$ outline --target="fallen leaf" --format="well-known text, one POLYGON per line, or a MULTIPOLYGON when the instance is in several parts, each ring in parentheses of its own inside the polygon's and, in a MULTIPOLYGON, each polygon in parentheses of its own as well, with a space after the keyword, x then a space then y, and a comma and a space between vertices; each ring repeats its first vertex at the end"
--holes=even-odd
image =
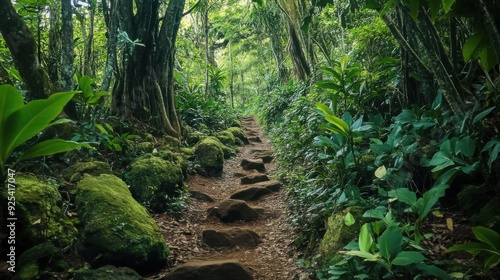
POLYGON ((447 218, 446 220, 447 228, 451 231, 453 231, 453 227, 454 227, 452 218, 447 218))

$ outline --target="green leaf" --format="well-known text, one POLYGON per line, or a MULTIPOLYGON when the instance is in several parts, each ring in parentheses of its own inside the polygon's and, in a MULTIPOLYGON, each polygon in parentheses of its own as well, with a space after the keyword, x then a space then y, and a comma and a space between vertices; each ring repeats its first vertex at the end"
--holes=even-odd
POLYGON ((392 149, 388 145, 384 144, 370 144, 370 149, 375 153, 379 155, 386 154, 390 153, 392 149))
POLYGON ((450 184, 451 182, 455 177, 459 170, 459 169, 460 168, 456 167, 446 171, 445 173, 441 174, 435 183, 435 185, 450 184))
POLYGON ((93 104, 97 102, 101 97, 105 96, 109 96, 110 94, 110 92, 106 91, 100 91, 96 93, 88 100, 87 104, 93 104))
POLYGON ((342 73, 345 73, 346 71, 349 60, 349 57, 346 53, 340 60, 340 66, 342 73))
POLYGON ((331 115, 327 115, 325 118, 328 122, 340 130, 344 136, 348 137, 349 127, 345 121, 335 116, 331 115))
POLYGON ((500 253, 500 234, 488 228, 482 226, 478 226, 473 228, 472 229, 472 230, 477 239, 489 245, 496 250, 499 255, 500 253))
POLYGON ((490 268, 497 265, 499 262, 500 264, 500 256, 498 255, 490 255, 489 257, 485 258, 484 263, 484 267, 486 268, 490 268))
POLYGON ((481 51, 485 44, 486 37, 487 37, 485 32, 484 31, 480 31, 475 34, 469 37, 464 44, 463 49, 462 51, 464 60, 467 61, 478 58, 481 51))
POLYGON ((458 251, 466 251, 472 254, 477 254, 481 252, 490 252, 492 249, 492 247, 486 244, 478 242, 471 242, 469 243, 455 245, 447 249, 446 252, 447 253, 458 251))
POLYGON ((444 152, 439 151, 435 153, 429 163, 432 166, 436 166, 444 164, 450 162, 452 162, 452 160, 443 153, 444 152))
POLYGON ((318 109, 326 115, 333 115, 333 113, 328 106, 322 103, 318 102, 319 103, 316 103, 317 110, 318 109))
POLYGON ((0 125, 15 111, 23 107, 24 105, 23 97, 15 87, 9 84, 5 84, 0 86, 0 125))
POLYGON ((353 215, 349 212, 349 214, 348 212, 344 218, 344 223, 348 226, 350 226, 354 224, 355 223, 355 219, 353 215))
POLYGON ((427 2, 429 3, 428 4, 431 15, 431 21, 434 23, 437 16, 439 12, 441 6, 439 2, 440 1, 432 0, 427 2))
POLYGON ((418 200, 416 205, 417 211, 418 209, 419 219, 422 220, 427 215, 434 206, 438 200, 440 198, 444 196, 445 192, 445 191, 448 187, 448 185, 443 184, 441 185, 433 186, 432 188, 425 193, 424 193, 423 197, 418 200))
POLYGON ((320 81, 316 82, 316 86, 320 88, 328 89, 332 89, 336 91, 342 91, 342 87, 336 83, 335 82, 326 80, 327 81, 320 81))
POLYGON ((425 258, 425 256, 419 252, 413 251, 402 251, 393 259, 391 263, 394 265, 404 266, 416 263, 418 263, 422 262, 425 258))
POLYGON ((495 106, 490 108, 489 108, 476 115, 473 120, 473 122, 474 124, 480 121, 487 115, 496 108, 495 106))
POLYGON ((433 276, 437 278, 435 279, 450 279, 450 277, 446 272, 439 268, 433 265, 428 265, 424 263, 420 263, 422 264, 418 264, 417 267, 423 274, 433 276))
POLYGON ((76 92, 63 92, 54 94, 47 99, 35 100, 30 102, 26 105, 11 114, 7 119, 5 123, 6 131, 9 131, 5 138, 4 147, 1 147, 5 154, 10 154, 14 148, 20 145, 48 127, 50 122, 61 113, 62 109, 73 96, 76 92))
POLYGON ((417 201, 415 193, 411 191, 407 188, 397 188, 399 189, 392 190, 388 193, 390 197, 395 197, 400 201, 410 206, 414 206, 417 201))
MULTIPOLYGON (((450 12, 448 11, 452 8, 451 7, 455 2, 455 0, 442 0, 442 2, 445 13, 450 12)), ((436 0, 430 0, 433 1, 438 1, 436 0)))
POLYGON ((361 251, 350 251, 344 252, 346 251, 340 251, 348 255, 360 257, 365 259, 369 261, 377 261, 378 259, 377 255, 372 254, 367 252, 361 251))
POLYGON ((387 228, 378 239, 378 243, 377 246, 381 254, 386 260, 390 261, 402 250, 403 238, 401 230, 397 226, 393 225, 387 228))
POLYGON ((89 144, 85 143, 80 143, 71 141, 67 141, 59 139, 54 139, 50 140, 44 141, 33 146, 24 152, 20 159, 20 160, 24 160, 42 156, 52 155, 54 154, 68 151, 83 147, 88 148, 92 148, 89 144))
POLYGON ((484 47, 479 54, 480 64, 483 69, 488 72, 493 69, 497 64, 498 66, 498 58, 496 53, 491 43, 488 44, 484 46, 484 47))
POLYGON ((259 5, 259 6, 263 6, 264 2, 263 0, 252 0, 252 2, 253 2, 259 5))
POLYGON ((369 224, 363 224, 363 226, 361 228, 359 235, 359 240, 358 240, 360 251, 365 252, 369 252, 372 244, 373 242, 372 236, 371 236, 369 228, 369 224))

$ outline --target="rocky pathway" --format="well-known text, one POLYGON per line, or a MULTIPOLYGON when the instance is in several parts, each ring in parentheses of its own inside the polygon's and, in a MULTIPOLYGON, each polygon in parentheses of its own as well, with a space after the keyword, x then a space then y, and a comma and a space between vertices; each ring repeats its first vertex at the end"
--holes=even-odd
POLYGON ((208 178, 197 175, 188 178, 188 183, 193 199, 187 214, 180 218, 160 214, 155 217, 171 249, 170 259, 172 268, 147 278, 150 279, 181 280, 186 279, 231 280, 259 279, 286 280, 299 279, 301 274, 292 248, 293 234, 287 220, 285 196, 280 182, 270 179, 275 168, 273 150, 252 117, 242 119, 242 127, 245 131, 250 143, 240 148, 237 156, 225 162, 222 176, 217 178, 208 178))

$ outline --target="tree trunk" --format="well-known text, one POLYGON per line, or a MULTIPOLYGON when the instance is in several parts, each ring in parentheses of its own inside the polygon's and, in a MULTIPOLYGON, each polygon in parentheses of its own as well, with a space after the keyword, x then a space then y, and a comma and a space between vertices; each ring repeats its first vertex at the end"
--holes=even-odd
POLYGON ((50 19, 49 40, 48 49, 47 70, 51 81, 59 81, 59 75, 61 51, 61 37, 59 32, 60 30, 60 14, 61 8, 59 4, 57 5, 49 7, 50 19))
POLYGON ((31 99, 36 99, 45 98, 50 95, 51 89, 51 85, 48 74, 40 65, 37 55, 37 45, 33 35, 25 23, 16 12, 10 0, 0 0, 0 31, 13 57, 14 63, 25 83, 31 99))
POLYGON ((118 15, 118 9, 109 5, 115 4, 113 0, 110 2, 103 0, 103 13, 106 25, 107 31, 107 52, 103 81, 101 85, 101 90, 105 91, 109 90, 111 85, 111 81, 113 77, 113 71, 115 67, 117 47, 118 15))
POLYGON ((137 40, 144 45, 130 44, 124 47, 120 65, 117 69, 116 81, 113 90, 111 113, 124 118, 134 118, 142 122, 150 124, 153 128, 175 137, 180 137, 180 124, 175 110, 173 80, 175 49, 175 43, 185 2, 185 0, 170 0, 164 17, 159 16, 160 0, 144 1, 136 1, 136 12, 134 16, 134 6, 131 0, 118 2, 112 1, 112 9, 118 8, 119 28, 127 33, 132 41, 137 40))
POLYGON ((61 7, 62 14, 61 43, 62 43, 61 50, 61 79, 60 81, 62 90, 66 91, 74 89, 74 78, 73 80, 74 72, 74 50, 73 31, 72 16, 73 12, 73 8, 70 0, 61 0, 61 7))

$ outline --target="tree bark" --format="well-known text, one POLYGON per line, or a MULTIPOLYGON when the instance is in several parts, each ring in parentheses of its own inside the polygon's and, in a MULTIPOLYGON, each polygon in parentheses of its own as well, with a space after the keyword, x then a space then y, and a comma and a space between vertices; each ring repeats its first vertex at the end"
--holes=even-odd
POLYGON ((45 98, 51 94, 51 83, 48 74, 40 65, 37 55, 37 45, 33 35, 25 23, 16 12, 10 0, 0 0, 0 31, 13 57, 14 63, 20 74, 27 88, 30 99, 36 99, 45 98))
POLYGON ((61 78, 60 82, 62 90, 66 91, 74 89, 74 78, 73 80, 74 72, 74 50, 73 31, 72 16, 73 12, 73 8, 70 0, 61 0, 61 16, 62 23, 61 30, 61 78))
POLYGON ((111 9, 118 8, 119 28, 126 32, 132 41, 137 40, 143 45, 129 44, 122 49, 121 63, 117 68, 116 81, 113 89, 111 113, 124 118, 134 118, 139 121, 150 124, 153 128, 175 137, 180 137, 180 124, 175 110, 173 80, 175 49, 175 43, 184 7, 185 0, 170 0, 164 17, 159 17, 160 6, 162 1, 157 0, 147 1, 135 1, 136 11, 134 16, 134 6, 132 0, 118 2, 114 0, 111 9))

